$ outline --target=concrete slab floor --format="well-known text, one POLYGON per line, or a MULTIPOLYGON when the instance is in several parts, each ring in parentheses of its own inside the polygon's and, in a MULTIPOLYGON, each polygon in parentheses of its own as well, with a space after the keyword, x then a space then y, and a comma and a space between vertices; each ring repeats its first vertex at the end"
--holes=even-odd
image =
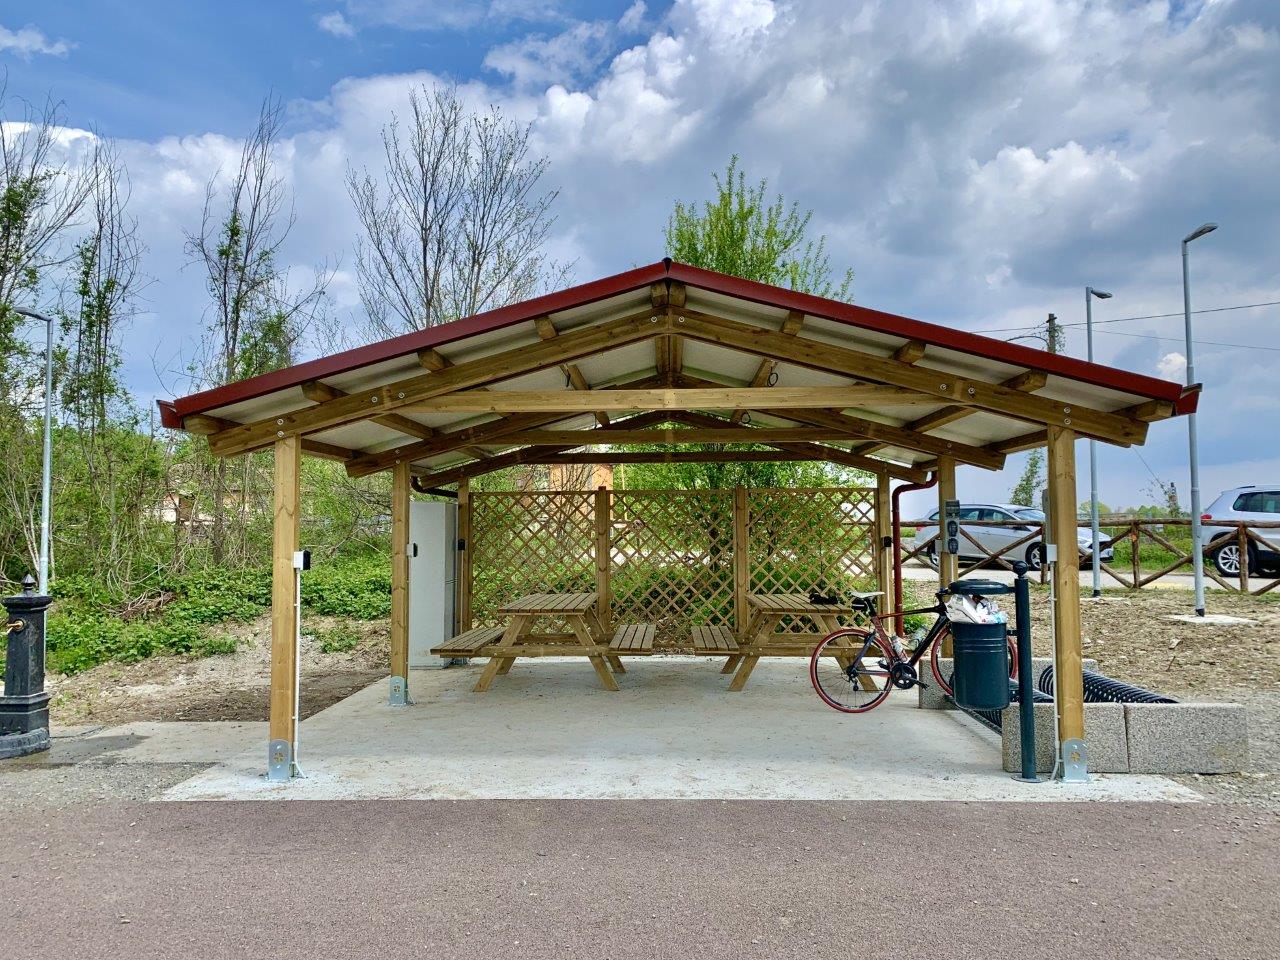
POLYGON ((480 666, 414 671, 410 680, 413 707, 388 707, 386 681, 376 683, 302 723, 299 756, 305 777, 283 784, 265 781, 266 734, 244 738, 245 751, 168 790, 163 799, 678 799, 916 800, 1196 800, 1196 793, 1158 776, 1099 776, 1087 785, 1020 784, 1001 771, 1000 737, 967 718, 916 709, 914 695, 898 691, 869 715, 844 716, 820 704, 800 660, 762 660, 743 693, 730 693, 718 661, 695 658, 628 659, 620 693, 605 692, 583 660, 521 660, 484 695, 471 692, 480 666))

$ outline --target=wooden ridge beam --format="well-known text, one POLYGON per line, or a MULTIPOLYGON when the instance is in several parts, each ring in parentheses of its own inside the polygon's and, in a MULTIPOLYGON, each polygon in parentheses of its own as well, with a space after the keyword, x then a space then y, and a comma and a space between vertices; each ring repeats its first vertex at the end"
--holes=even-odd
POLYGON ((515 348, 325 402, 225 430, 210 436, 210 449, 218 456, 234 455, 279 438, 316 432, 380 415, 389 410, 408 407, 454 391, 478 387, 648 339, 668 332, 670 324, 661 319, 655 323, 649 310, 588 327, 548 340, 515 348))
POLYGON ((686 337, 762 356, 766 356, 820 370, 883 383, 929 395, 937 401, 952 402, 1028 422, 1061 427, 1108 442, 1133 443, 1145 440, 1148 424, 1134 418, 1019 392, 1001 384, 982 381, 924 368, 853 349, 799 337, 789 337, 754 326, 685 309, 681 331, 686 337))
POLYGON ((562 390, 492 391, 461 391, 433 398, 421 408, 449 412, 557 412, 568 414, 597 410, 623 411, 760 408, 765 407, 811 409, 855 407, 868 404, 905 406, 937 402, 913 391, 876 385, 857 384, 849 386, 811 387, 737 388, 733 387, 623 389, 608 391, 573 392, 562 390))

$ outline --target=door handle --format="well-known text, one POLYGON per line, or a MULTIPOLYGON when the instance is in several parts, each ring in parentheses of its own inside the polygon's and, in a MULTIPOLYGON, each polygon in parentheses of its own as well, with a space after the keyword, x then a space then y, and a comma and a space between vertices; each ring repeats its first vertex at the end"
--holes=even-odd
POLYGON ((415 558, 418 556, 418 545, 415 541, 412 545, 412 551, 411 556, 415 558))

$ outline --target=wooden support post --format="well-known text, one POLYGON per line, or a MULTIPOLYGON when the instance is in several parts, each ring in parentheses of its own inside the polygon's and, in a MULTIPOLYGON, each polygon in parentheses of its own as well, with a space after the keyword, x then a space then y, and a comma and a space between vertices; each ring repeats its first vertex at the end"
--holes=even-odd
POLYGON ((877 475, 877 483, 874 503, 875 515, 874 531, 877 578, 877 588, 883 593, 878 609, 883 613, 892 609, 894 560, 892 540, 891 493, 890 479, 887 473, 882 472, 877 475))
POLYGON ((1065 779, 1081 779, 1085 773, 1081 620, 1079 570, 1079 550, 1077 544, 1077 498, 1075 460, 1075 432, 1067 428, 1048 427, 1048 468, 1049 520, 1057 558, 1053 566, 1055 694, 1058 712, 1059 744, 1065 779))
POLYGON ((458 482, 458 527, 459 555, 457 559, 457 588, 458 628, 460 633, 472 629, 473 625, 471 606, 472 574, 471 564, 472 548, 471 542, 472 528, 472 502, 469 489, 469 480, 464 478, 458 482))
POLYGON ((739 644, 744 643, 750 612, 747 598, 750 592, 749 521, 749 502, 747 489, 741 486, 735 486, 733 496, 733 585, 734 607, 734 632, 739 644))
POLYGON ((610 583, 612 559, 611 491, 601 484, 595 492, 594 509, 597 606, 598 618, 605 635, 601 640, 607 644, 613 634, 610 583))
POLYGON ((406 706, 409 702, 408 681, 409 667, 409 519, 411 490, 410 485, 410 464, 402 460, 394 466, 392 473, 391 508, 392 530, 392 549, 391 553, 392 573, 390 632, 390 701, 393 706, 406 706))
POLYGON ((293 558, 299 544, 299 520, 301 437, 293 436, 276 440, 274 444, 273 533, 270 700, 268 766, 269 780, 286 780, 297 774, 297 729, 299 668, 297 645, 297 584, 293 558))

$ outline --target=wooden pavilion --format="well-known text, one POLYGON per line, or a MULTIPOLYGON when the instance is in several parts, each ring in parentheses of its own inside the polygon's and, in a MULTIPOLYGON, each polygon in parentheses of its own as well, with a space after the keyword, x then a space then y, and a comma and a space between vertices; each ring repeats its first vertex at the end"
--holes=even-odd
MULTIPOLYGON (((270 768, 292 770, 297 686, 294 553, 299 548, 299 461, 303 454, 342 461, 353 477, 391 470, 393 545, 391 663, 393 699, 408 700, 408 516, 411 491, 466 490, 470 478, 517 464, 773 458, 822 460, 866 470, 875 476, 876 569, 883 590, 890 581, 895 555, 887 539, 891 482, 935 480, 939 503, 954 499, 957 465, 999 470, 1010 452, 1047 447, 1051 543, 1076 544, 1076 439, 1083 437, 1123 446, 1143 444, 1150 422, 1194 411, 1198 389, 882 312, 752 282, 666 260, 528 301, 159 404, 164 426, 206 436, 212 453, 223 457, 272 448, 275 455, 270 768), (640 442, 667 446, 663 455, 583 452, 592 445, 640 442), (680 450, 687 443, 759 443, 777 452, 680 450)), ((1078 552, 1059 552, 1053 571, 1060 744, 1071 750, 1083 742, 1078 552)), ((945 585, 957 576, 955 557, 941 552, 938 577, 945 585)))

